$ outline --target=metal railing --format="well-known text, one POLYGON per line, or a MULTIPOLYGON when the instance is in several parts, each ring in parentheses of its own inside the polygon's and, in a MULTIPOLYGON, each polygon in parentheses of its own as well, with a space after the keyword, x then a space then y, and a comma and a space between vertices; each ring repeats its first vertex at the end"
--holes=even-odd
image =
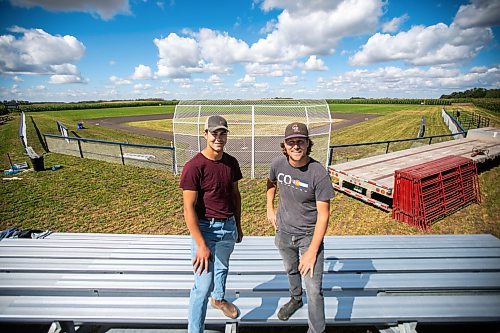
POLYGON ((420 125, 418 135, 417 133, 417 138, 420 138, 424 137, 425 133, 425 116, 422 116, 421 123, 420 125))
POLYGON ((101 160, 108 162, 119 163, 123 165, 132 165, 140 167, 168 170, 175 173, 175 167, 176 159, 174 146, 164 146, 135 144, 83 138, 72 137, 49 134, 44 134, 44 138, 47 148, 52 152, 92 159, 101 160))
POLYGON ((467 133, 465 131, 452 134, 437 135, 417 138, 413 138, 392 140, 379 141, 348 144, 344 144, 332 145, 329 146, 329 156, 328 165, 332 165, 335 149, 344 148, 356 147, 378 145, 385 145, 385 154, 389 153, 389 150, 391 143, 414 142, 421 142, 427 139, 429 145, 432 143, 433 139, 440 138, 450 137, 454 137, 458 135, 462 135, 465 137, 467 133))
MULTIPOLYGON (((443 119, 445 123, 453 134, 457 134, 457 132, 467 132, 467 131, 458 120, 443 107, 442 109, 442 113, 443 119)), ((465 138, 466 135, 462 136, 465 138)))
POLYGON ((469 130, 469 129, 487 127, 490 125, 490 119, 487 117, 478 114, 474 112, 468 112, 460 110, 451 111, 453 116, 458 122, 462 128, 469 130))

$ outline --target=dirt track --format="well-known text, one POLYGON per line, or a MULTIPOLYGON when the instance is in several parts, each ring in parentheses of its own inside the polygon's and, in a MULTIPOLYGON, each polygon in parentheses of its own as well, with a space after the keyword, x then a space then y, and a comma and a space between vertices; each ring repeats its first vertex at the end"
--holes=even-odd
MULTIPOLYGON (((138 116, 116 117, 92 119, 86 120, 86 123, 98 126, 103 126, 115 129, 122 130, 151 137, 155 137, 173 141, 173 133, 148 129, 125 125, 127 123, 131 122, 155 120, 165 120, 173 118, 173 114, 165 114, 163 115, 148 115, 138 116)), ((342 128, 377 117, 379 115, 369 114, 343 113, 332 113, 333 120, 341 120, 332 124, 332 130, 336 130, 342 128)))

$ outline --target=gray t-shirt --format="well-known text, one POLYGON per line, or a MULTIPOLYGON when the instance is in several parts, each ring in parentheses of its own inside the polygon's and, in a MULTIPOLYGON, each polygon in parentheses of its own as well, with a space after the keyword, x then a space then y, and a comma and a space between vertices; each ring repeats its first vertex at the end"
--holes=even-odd
POLYGON ((295 168, 290 165, 286 156, 281 156, 273 160, 270 171, 269 178, 272 182, 277 182, 279 197, 279 201, 277 215, 277 223, 278 229, 287 233, 294 235, 298 235, 306 233, 313 233, 317 219, 317 214, 316 201, 326 201, 334 198, 334 192, 331 180, 329 175, 325 168, 317 161, 311 158, 309 163, 300 168, 295 168))

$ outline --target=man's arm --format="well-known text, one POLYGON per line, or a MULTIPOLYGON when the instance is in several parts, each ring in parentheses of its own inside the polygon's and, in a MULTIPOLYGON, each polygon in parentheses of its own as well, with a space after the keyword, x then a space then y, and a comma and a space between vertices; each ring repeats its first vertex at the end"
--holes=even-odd
POLYGON ((192 262, 194 271, 201 275, 204 270, 208 273, 209 261, 211 258, 211 254, 210 250, 206 245, 205 241, 199 227, 198 218, 196 214, 195 207, 197 199, 198 191, 184 190, 183 193, 184 215, 185 221, 191 235, 195 241, 197 250, 196 251, 195 257, 192 262))
POLYGON ((311 243, 309 247, 300 259, 299 270, 303 276, 310 272, 310 276, 313 277, 314 265, 315 265, 317 253, 322 242, 328 226, 330 205, 330 200, 326 201, 316 201, 317 211, 317 220, 311 243))
POLYGON ((238 237, 236 241, 236 243, 240 243, 241 242, 243 237, 243 233, 241 225, 241 196, 238 185, 238 182, 233 182, 233 183, 234 205, 235 209, 234 215, 238 232, 238 237))
POLYGON ((276 191, 276 182, 272 182, 269 178, 267 181, 266 204, 267 209, 267 220, 272 223, 273 226, 275 230, 277 229, 276 222, 276 212, 274 206, 274 202, 276 191))

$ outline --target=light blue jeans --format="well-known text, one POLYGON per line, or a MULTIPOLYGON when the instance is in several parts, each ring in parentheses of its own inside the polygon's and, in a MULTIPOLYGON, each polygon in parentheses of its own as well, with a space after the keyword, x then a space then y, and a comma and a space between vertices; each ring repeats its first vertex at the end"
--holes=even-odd
MULTIPOLYGON (((208 273, 203 271, 201 275, 195 272, 195 282, 190 294, 190 298, 188 324, 188 333, 203 333, 209 295, 218 300, 223 300, 225 293, 226 281, 228 272, 230 255, 233 251, 237 236, 237 229, 234 216, 226 220, 216 219, 199 219, 200 230, 208 247, 212 254, 212 260, 209 261, 209 266, 208 273)), ((191 250, 193 260, 196 253, 196 242, 192 238, 192 246, 191 250)))

